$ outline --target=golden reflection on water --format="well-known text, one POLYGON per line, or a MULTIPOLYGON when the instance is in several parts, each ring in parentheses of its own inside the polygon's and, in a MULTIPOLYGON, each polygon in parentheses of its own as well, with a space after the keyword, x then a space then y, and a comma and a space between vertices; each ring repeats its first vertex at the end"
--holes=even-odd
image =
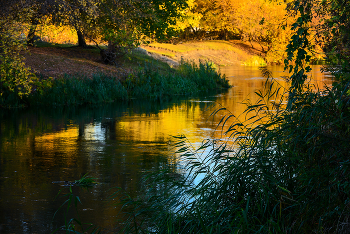
MULTIPOLYGON (((221 73, 225 74, 233 87, 227 94, 219 96, 215 101, 224 107, 225 107, 236 117, 239 122, 244 122, 255 114, 253 112, 249 115, 245 115, 243 114, 247 107, 246 103, 249 101, 252 105, 258 102, 259 97, 254 93, 264 89, 266 82, 266 78, 263 77, 258 67, 244 67, 239 67, 221 68, 221 73)), ((269 108, 274 109, 273 103, 280 103, 285 104, 286 102, 287 95, 284 96, 284 100, 281 100, 283 93, 287 91, 289 84, 284 77, 290 75, 283 71, 283 67, 279 66, 267 67, 272 73, 273 81, 272 90, 279 90, 280 95, 274 96, 268 100, 264 99, 264 103, 268 104, 269 108)), ((313 66, 313 70, 308 75, 309 79, 308 82, 314 90, 323 90, 326 86, 330 86, 332 83, 332 77, 328 74, 320 72, 321 66, 313 66)), ((224 116, 228 112, 222 112, 218 114, 218 119, 224 116)), ((272 84, 271 82, 267 82, 268 86, 272 84)), ((217 133, 215 137, 220 137, 217 133)))
MULTIPOLYGON (((67 121, 68 116, 63 115, 54 121, 51 116, 38 118, 38 114, 20 117, 13 122, 6 123, 0 122, 0 163, 1 169, 0 182, 0 206, 8 205, 13 210, 22 210, 26 214, 36 214, 52 202, 46 202, 43 206, 38 200, 51 201, 61 188, 51 184, 53 180, 74 180, 88 172, 104 181, 103 188, 97 186, 91 191, 85 192, 86 198, 85 204, 89 204, 86 208, 85 214, 86 222, 93 222, 98 220, 100 226, 113 226, 113 219, 104 217, 116 217, 119 211, 113 207, 100 207, 96 201, 106 195, 102 193, 109 188, 119 186, 136 194, 141 185, 141 173, 148 170, 156 170, 162 168, 163 164, 172 163, 174 159, 169 152, 171 136, 185 134, 189 141, 197 146, 206 138, 223 138, 221 128, 216 129, 219 120, 226 114, 231 114, 237 117, 239 121, 244 122, 248 116, 242 115, 247 106, 242 103, 248 99, 253 103, 259 98, 253 93, 262 88, 266 81, 256 67, 236 67, 220 69, 227 75, 233 87, 227 93, 173 103, 154 111, 136 113, 128 107, 118 112, 114 110, 107 114, 108 118, 93 112, 84 118, 71 115, 67 121), (210 116, 213 111, 221 106, 226 107, 228 111, 218 113, 215 118, 210 116), (17 208, 18 196, 25 207, 17 208), (6 193, 11 190, 15 195, 6 193)), ((312 73, 312 82, 322 89, 325 84, 331 85, 331 79, 320 72, 318 66, 312 73)), ((282 67, 271 67, 273 75, 278 83, 274 87, 286 87, 287 83, 280 77, 284 75, 282 67)), ((53 212, 61 205, 56 203, 52 208, 53 212)), ((270 98, 269 102, 276 101, 270 98)), ((19 215, 15 213, 13 217, 19 215)))
POLYGON ((144 114, 137 116, 126 116, 120 119, 116 125, 117 130, 122 129, 127 133, 123 137, 136 142, 151 142, 168 141, 171 136, 175 136, 184 133, 190 138, 199 140, 198 138, 194 133, 195 123, 200 118, 202 110, 199 105, 190 105, 186 102, 179 105, 173 106, 156 114, 150 114, 148 115, 144 114))
MULTIPOLYGON (((206 138, 223 138, 222 131, 228 128, 220 128, 216 129, 219 120, 226 115, 231 115, 235 116, 233 119, 243 122, 255 114, 245 115, 242 114, 247 106, 243 103, 249 100, 252 104, 258 100, 258 96, 254 93, 264 87, 266 80, 261 74, 260 70, 256 67, 236 67, 232 68, 222 68, 221 72, 225 73, 233 87, 227 93, 219 95, 214 98, 209 96, 207 101, 199 100, 184 101, 173 105, 156 113, 141 114, 127 113, 113 121, 115 131, 120 139, 138 144, 142 147, 147 148, 153 148, 152 143, 157 142, 168 142, 174 136, 184 133, 191 143, 198 144, 206 138), (222 111, 217 114, 215 118, 210 118, 210 114, 216 109, 224 106, 228 111, 222 111), (206 109, 213 104, 217 104, 210 109, 206 109)), ((62 130, 35 136, 35 144, 37 148, 46 152, 61 150, 68 155, 77 152, 79 140, 104 142, 107 138, 106 134, 106 130, 102 128, 101 123, 95 122, 79 126, 75 124, 66 125, 62 130)), ((324 74, 319 71, 320 67, 318 65, 311 73, 311 83, 322 90, 327 85, 331 85, 331 80, 324 74)), ((281 67, 271 67, 272 74, 275 79, 274 89, 287 87, 288 83, 281 77, 286 75, 281 67)), ((274 97, 267 101, 272 109, 272 103, 278 101, 279 97, 274 97)), ((86 145, 86 152, 90 147, 86 145)))
POLYGON ((58 145, 64 144, 65 145, 64 150, 65 153, 70 154, 76 151, 77 147, 76 143, 78 138, 79 132, 79 128, 75 125, 69 125, 63 130, 59 131, 50 133, 46 133, 35 137, 35 144, 37 149, 43 151, 47 152, 51 152, 56 151, 58 145))
MULTIPOLYGON (((173 136, 184 134, 191 142, 196 143, 201 142, 204 137, 221 137, 221 133, 220 129, 214 132, 216 125, 220 118, 227 114, 233 114, 241 123, 251 116, 242 115, 247 106, 243 103, 250 99, 251 104, 257 101, 258 97, 254 92, 262 89, 266 81, 257 67, 236 67, 234 68, 222 68, 221 72, 226 74, 233 88, 229 90, 227 94, 218 95, 213 102, 207 102, 205 106, 200 100, 184 101, 182 103, 174 105, 157 113, 144 114, 126 114, 115 121, 115 131, 121 133, 120 137, 124 140, 136 142, 166 142, 173 136), (214 122, 209 117, 214 110, 221 106, 217 105, 211 109, 205 108, 216 103, 224 107, 231 113, 225 112, 219 112, 214 122)), ((60 131, 45 134, 35 137, 36 146, 45 151, 53 150, 59 141, 65 145, 64 152, 68 154, 74 152, 77 148, 77 144, 79 137, 79 126, 73 124, 60 131)), ((98 123, 90 123, 83 126, 83 132, 84 140, 89 141, 104 141, 106 133, 98 123)), ((317 65, 311 73, 312 77, 311 83, 322 90, 327 85, 331 85, 331 80, 318 70, 321 68, 317 65)), ((281 77, 286 75, 281 67, 270 67, 275 78, 274 89, 287 87, 287 82, 281 77)), ((272 103, 276 101, 275 98, 267 101, 272 103)))

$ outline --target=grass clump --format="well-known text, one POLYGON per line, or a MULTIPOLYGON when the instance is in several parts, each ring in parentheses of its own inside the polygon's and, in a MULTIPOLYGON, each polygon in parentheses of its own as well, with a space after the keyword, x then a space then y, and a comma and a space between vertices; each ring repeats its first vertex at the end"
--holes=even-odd
POLYGON ((314 92, 312 87, 305 86, 305 92, 294 97, 292 109, 282 108, 287 95, 283 88, 276 88, 276 82, 267 78, 264 91, 256 92, 260 99, 257 103, 247 103, 246 115, 250 117, 245 122, 241 122, 225 108, 216 106, 213 115, 219 112, 223 112, 219 127, 223 129, 223 139, 204 140, 201 146, 197 148, 188 143, 185 136, 178 136, 175 144, 184 172, 183 176, 172 177, 172 170, 160 172, 149 176, 146 196, 136 201, 130 198, 124 202, 132 211, 124 231, 128 233, 310 233, 348 233, 350 226, 350 200, 348 196, 350 189, 350 163, 349 159, 350 145, 350 101, 346 94, 350 85, 335 85, 322 92, 314 92))
POLYGON ((245 61, 244 60, 243 65, 250 66, 266 66, 267 64, 265 60, 261 57, 257 56, 253 56, 251 57, 245 61))
POLYGON ((60 210, 64 210, 64 226, 56 229, 51 233, 56 233, 61 229, 65 230, 65 233, 101 233, 99 228, 90 223, 82 223, 80 215, 79 204, 82 204, 80 197, 76 195, 77 191, 73 191, 73 186, 79 186, 75 189, 81 189, 79 188, 87 189, 96 184, 96 178, 90 177, 87 173, 78 180, 71 182, 66 181, 66 188, 59 191, 55 198, 55 200, 61 197, 65 199, 61 206, 57 209, 55 213, 53 219, 60 210), (71 212, 75 213, 75 217, 71 218, 71 212))
POLYGON ((99 103, 110 102, 117 100, 125 100, 127 97, 127 92, 118 79, 101 75, 95 75, 92 79, 71 77, 67 76, 63 78, 43 80, 43 84, 38 88, 37 92, 34 92, 28 99, 28 103, 31 105, 43 105, 47 106, 70 105, 97 104, 99 103))
POLYGON ((135 75, 130 75, 123 83, 128 91, 130 96, 138 98, 146 97, 156 99, 182 95, 187 96, 197 94, 204 94, 212 91, 229 88, 230 86, 227 79, 216 72, 214 67, 207 63, 201 63, 197 65, 194 63, 185 63, 183 62, 177 70, 171 70, 174 71, 165 74, 153 69, 152 66, 146 65, 144 70, 135 75))
POLYGON ((79 186, 85 187, 94 186, 92 185, 97 184, 96 179, 96 178, 88 176, 88 173, 87 173, 78 180, 75 180, 74 184, 78 185, 79 186))

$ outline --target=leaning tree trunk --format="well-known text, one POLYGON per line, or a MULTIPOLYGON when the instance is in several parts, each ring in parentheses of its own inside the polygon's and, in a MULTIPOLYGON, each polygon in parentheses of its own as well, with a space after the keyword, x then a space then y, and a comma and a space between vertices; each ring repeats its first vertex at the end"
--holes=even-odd
POLYGON ((78 46, 81 47, 86 48, 87 46, 84 35, 83 34, 80 30, 77 30, 78 42, 78 46))
POLYGON ((28 45, 33 46, 35 41, 34 42, 35 38, 35 34, 37 26, 39 23, 38 18, 37 20, 37 16, 33 16, 33 18, 31 20, 31 24, 29 32, 27 38, 28 39, 27 42, 28 45))

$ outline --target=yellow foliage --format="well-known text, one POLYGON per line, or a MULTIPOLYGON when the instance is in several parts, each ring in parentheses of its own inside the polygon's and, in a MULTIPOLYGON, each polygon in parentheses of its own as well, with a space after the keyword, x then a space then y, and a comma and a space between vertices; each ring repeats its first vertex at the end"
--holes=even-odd
POLYGON ((200 21, 202 17, 202 14, 198 12, 194 12, 194 9, 196 6, 195 0, 187 0, 187 5, 188 5, 187 9, 184 10, 180 12, 181 16, 177 21, 176 25, 172 26, 176 29, 179 30, 183 30, 187 28, 199 28, 200 24, 200 21))
POLYGON ((26 50, 26 46, 22 33, 25 29, 25 27, 17 22, 8 20, 3 18, 0 22, 0 99, 0 103, 9 96, 13 95, 17 97, 22 98, 27 95, 31 92, 33 82, 37 79, 35 75, 31 72, 29 68, 26 68, 24 63, 23 58, 21 53, 26 50))
POLYGON ((77 34, 76 30, 72 27, 68 26, 57 26, 49 23, 49 19, 46 19, 42 24, 38 25, 36 34, 44 41, 47 42, 61 44, 77 44, 78 40, 77 34))

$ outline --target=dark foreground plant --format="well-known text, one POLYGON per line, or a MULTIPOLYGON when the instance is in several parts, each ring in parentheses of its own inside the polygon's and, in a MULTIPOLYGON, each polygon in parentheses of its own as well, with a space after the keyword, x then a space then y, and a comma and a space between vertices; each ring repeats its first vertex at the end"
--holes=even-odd
MULTIPOLYGON (((79 196, 76 195, 73 191, 73 187, 75 186, 87 189, 97 183, 95 178, 89 176, 86 174, 81 178, 72 182, 65 181, 65 185, 69 190, 61 197, 65 197, 66 199, 58 209, 55 213, 53 219, 56 215, 61 209, 65 209, 64 216, 65 222, 64 227, 61 227, 52 232, 55 233, 60 229, 65 230, 65 233, 101 233, 100 229, 91 223, 83 223, 81 219, 79 214, 79 210, 78 205, 82 203, 79 196), (73 212, 76 215, 72 215, 73 212), (74 218, 68 218, 72 216, 74 218)), ((64 193, 63 189, 60 190, 55 199, 57 199, 61 193, 64 193)))

